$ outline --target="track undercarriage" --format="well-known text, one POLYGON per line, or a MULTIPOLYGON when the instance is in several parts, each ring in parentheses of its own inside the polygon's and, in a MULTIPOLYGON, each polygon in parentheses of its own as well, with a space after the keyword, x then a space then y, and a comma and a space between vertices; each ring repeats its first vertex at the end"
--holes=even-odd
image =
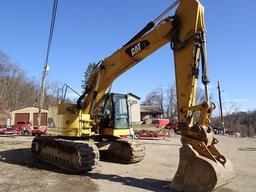
POLYGON ((81 137, 75 137, 53 136, 39 136, 35 137, 32 143, 32 153, 34 157, 64 170, 75 173, 83 172, 87 172, 93 170, 97 166, 100 159, 109 161, 129 164, 138 162, 144 159, 145 153, 145 149, 143 144, 139 141, 130 140, 112 136, 95 135, 97 136, 81 137))

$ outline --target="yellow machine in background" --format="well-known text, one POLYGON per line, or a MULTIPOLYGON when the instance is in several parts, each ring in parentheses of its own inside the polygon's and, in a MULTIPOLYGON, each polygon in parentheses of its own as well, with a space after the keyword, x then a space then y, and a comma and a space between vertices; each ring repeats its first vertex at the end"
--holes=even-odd
POLYGON ((48 107, 48 127, 47 125, 49 135, 56 135, 73 136, 90 135, 91 133, 90 115, 88 114, 83 114, 78 112, 74 114, 74 111, 68 109, 73 109, 77 107, 73 104, 67 103, 59 103, 48 107))
POLYGON ((129 127, 128 123, 127 100, 124 95, 116 94, 106 94, 106 90, 117 77, 169 42, 174 53, 174 58, 178 112, 178 121, 181 134, 180 162, 177 172, 170 186, 174 191, 199 192, 210 191, 230 181, 234 175, 232 163, 216 149, 217 139, 213 136, 213 132, 210 126, 210 117, 215 106, 209 102, 207 88, 208 82, 206 45, 204 15, 204 7, 196 0, 181 0, 176 2, 171 6, 156 19, 148 24, 136 35, 122 47, 106 58, 98 63, 94 69, 87 83, 85 92, 78 100, 76 105, 60 103, 50 109, 49 130, 54 136, 39 136, 34 139, 32 145, 32 151, 35 157, 69 171, 87 171, 93 169, 97 164, 99 157, 127 163, 141 162, 145 154, 144 147, 141 142, 121 138, 114 135, 126 134, 129 127), (196 105, 195 101, 200 64, 201 62, 202 79, 205 89, 205 102, 196 105), (166 13, 176 6, 178 5, 174 16, 162 18, 166 13), (193 119, 195 112, 200 112, 200 118, 196 123, 193 119))

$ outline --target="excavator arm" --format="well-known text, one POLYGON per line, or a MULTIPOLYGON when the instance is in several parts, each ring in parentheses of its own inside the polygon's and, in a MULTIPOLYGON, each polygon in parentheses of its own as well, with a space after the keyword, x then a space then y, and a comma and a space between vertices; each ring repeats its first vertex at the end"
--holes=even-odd
POLYGON ((179 126, 182 132, 182 135, 205 141, 208 147, 213 141, 212 134, 206 134, 209 128, 210 120, 210 115, 215 106, 208 103, 208 97, 207 84, 209 83, 207 69, 205 39, 204 7, 196 0, 181 0, 174 16, 163 19, 157 23, 151 22, 141 31, 125 45, 108 57, 98 63, 88 81, 85 93, 79 101, 85 97, 85 102, 83 105, 83 113, 90 114, 93 118, 101 101, 107 89, 115 79, 145 58, 169 42, 174 54, 174 59, 176 83, 178 112, 179 126), (199 68, 200 58, 202 66, 202 81, 205 86, 205 102, 199 105, 195 105, 196 92, 197 88, 197 82, 199 75, 199 68), (197 111, 201 112, 200 119, 195 125, 203 129, 198 132, 193 129, 196 129, 193 120, 193 114, 197 111), (149 31, 144 29, 149 28, 149 31))

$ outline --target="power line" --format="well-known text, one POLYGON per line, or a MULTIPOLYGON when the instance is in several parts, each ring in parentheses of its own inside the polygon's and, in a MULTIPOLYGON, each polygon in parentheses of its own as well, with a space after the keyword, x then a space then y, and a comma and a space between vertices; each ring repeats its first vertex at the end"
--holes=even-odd
POLYGON ((48 44, 47 48, 45 61, 42 74, 41 85, 39 95, 39 103, 38 124, 38 128, 40 128, 41 124, 41 116, 42 112, 41 111, 43 107, 45 94, 44 92, 45 86, 45 79, 47 74, 48 68, 49 67, 48 64, 49 57, 52 41, 54 31, 55 23, 57 12, 58 4, 58 0, 54 0, 53 3, 52 13, 51 20, 50 30, 49 33, 48 44))
POLYGON ((46 58, 45 63, 47 66, 48 62, 49 56, 52 40, 52 39, 54 31, 56 17, 58 4, 58 0, 54 0, 53 5, 52 15, 51 22, 50 30, 49 35, 48 44, 46 58))

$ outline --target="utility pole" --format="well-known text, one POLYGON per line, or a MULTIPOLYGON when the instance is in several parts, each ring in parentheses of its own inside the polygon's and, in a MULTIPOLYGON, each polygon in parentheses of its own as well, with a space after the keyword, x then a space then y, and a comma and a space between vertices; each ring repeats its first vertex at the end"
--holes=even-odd
POLYGON ((43 108, 45 93, 45 81, 47 73, 47 72, 49 69, 49 67, 47 63, 45 63, 43 70, 41 81, 41 83, 39 95, 39 103, 38 110, 39 108, 38 115, 38 128, 37 126, 38 130, 41 126, 42 109, 43 108))
POLYGON ((218 80, 218 85, 217 89, 218 89, 219 103, 220 109, 220 113, 221 127, 223 131, 223 134, 225 134, 225 127, 223 115, 222 105, 221 92, 220 83, 218 80))
POLYGON ((42 74, 41 84, 39 94, 39 101, 38 110, 39 108, 38 115, 38 128, 42 127, 41 126, 41 122, 42 110, 44 102, 45 92, 45 81, 47 73, 49 69, 48 62, 50 51, 52 40, 53 35, 54 31, 56 15, 57 14, 58 0, 54 0, 53 2, 52 13, 50 29, 49 34, 48 44, 46 54, 45 63, 44 61, 44 66, 42 74))

